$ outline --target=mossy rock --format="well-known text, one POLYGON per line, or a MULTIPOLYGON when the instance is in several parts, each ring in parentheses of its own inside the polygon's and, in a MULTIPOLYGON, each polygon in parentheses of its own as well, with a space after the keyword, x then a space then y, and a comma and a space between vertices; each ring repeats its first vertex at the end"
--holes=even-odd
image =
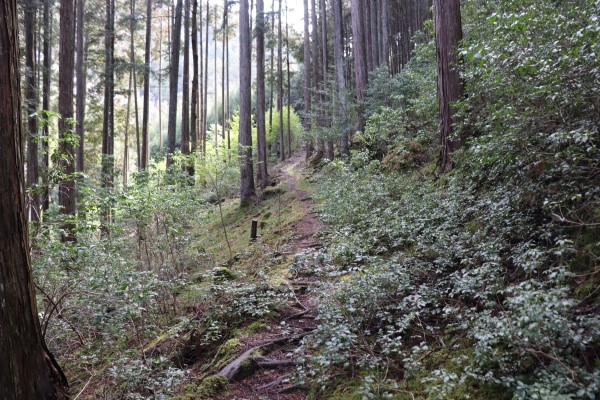
POLYGON ((193 393, 196 397, 194 398, 208 399, 212 399, 216 396, 220 394, 227 389, 228 383, 228 379, 220 375, 210 375, 202 380, 199 385, 198 384, 193 393))
POLYGON ((282 184, 278 184, 275 186, 268 186, 263 189, 262 194, 262 198, 265 199, 275 195, 281 194, 285 193, 285 190, 282 184))
POLYGON ((214 281, 219 283, 236 279, 235 275, 229 268, 221 266, 222 267, 216 267, 212 270, 213 278, 214 281))
POLYGON ((234 338, 227 341, 220 347, 214 367, 219 370, 228 364, 232 360, 233 360, 238 353, 244 348, 244 344, 237 338, 234 338))

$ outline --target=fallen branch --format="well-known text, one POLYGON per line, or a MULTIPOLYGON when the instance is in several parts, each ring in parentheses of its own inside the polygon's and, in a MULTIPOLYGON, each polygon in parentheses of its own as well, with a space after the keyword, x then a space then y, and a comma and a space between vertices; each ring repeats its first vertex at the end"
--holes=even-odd
POLYGON ((276 386, 280 385, 285 380, 291 377, 293 375, 289 374, 287 374, 280 377, 273 381, 259 387, 258 386, 258 390, 264 390, 269 389, 276 386))
POLYGON ((273 359, 262 357, 256 357, 252 359, 258 367, 266 369, 269 368, 275 368, 293 366, 297 365, 299 363, 295 360, 287 360, 273 359))

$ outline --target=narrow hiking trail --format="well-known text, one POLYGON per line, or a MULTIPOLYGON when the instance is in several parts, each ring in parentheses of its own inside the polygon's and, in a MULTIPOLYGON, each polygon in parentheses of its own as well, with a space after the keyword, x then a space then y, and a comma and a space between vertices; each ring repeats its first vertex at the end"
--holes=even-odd
MULTIPOLYGON (((294 383, 294 373, 297 363, 297 350, 301 339, 316 328, 316 295, 307 290, 318 278, 302 277, 289 273, 286 278, 294 294, 273 321, 256 332, 240 339, 245 346, 234 360, 220 370, 219 374, 226 377, 230 383, 226 392, 214 398, 218 400, 256 400, 261 399, 298 400, 307 398, 303 390, 294 383)), ((306 178, 304 174, 305 164, 302 155, 296 155, 282 165, 271 171, 271 177, 281 184, 285 183, 288 191, 301 201, 303 214, 302 218, 292 225, 294 234, 289 243, 288 255, 294 259, 297 256, 303 257, 322 248, 317 236, 326 226, 315 214, 313 201, 310 193, 299 188, 306 178)))

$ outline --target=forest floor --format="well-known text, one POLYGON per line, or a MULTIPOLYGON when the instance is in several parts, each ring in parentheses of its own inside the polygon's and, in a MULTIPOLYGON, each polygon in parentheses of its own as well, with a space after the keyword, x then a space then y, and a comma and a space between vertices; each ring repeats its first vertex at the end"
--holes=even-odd
MULTIPOLYGON (((245 355, 250 354, 256 364, 251 371, 238 374, 239 378, 233 378, 226 393, 219 395, 216 400, 239 400, 266 399, 293 400, 304 399, 305 395, 301 389, 293 383, 293 378, 296 361, 296 350, 299 340, 316 327, 315 314, 316 299, 309 289, 313 283, 310 278, 291 274, 286 277, 295 294, 288 304, 283 307, 279 315, 258 331, 240 339, 244 346, 235 360, 223 369, 221 373, 228 367, 246 360, 245 355), (290 339, 278 341, 286 337, 290 339)), ((304 171, 306 166, 303 155, 298 154, 271 172, 272 178, 281 184, 287 185, 286 191, 300 201, 302 214, 300 218, 290 226, 294 234, 288 242, 288 253, 292 255, 305 254, 318 250, 321 246, 317 235, 325 227, 322 221, 316 216, 311 195, 308 191, 300 189, 307 187, 307 178, 304 171)))

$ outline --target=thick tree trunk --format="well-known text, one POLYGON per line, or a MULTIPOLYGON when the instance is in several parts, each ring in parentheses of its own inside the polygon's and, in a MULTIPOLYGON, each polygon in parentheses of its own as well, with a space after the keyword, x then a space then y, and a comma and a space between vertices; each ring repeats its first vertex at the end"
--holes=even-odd
POLYGON ((239 134, 239 155, 241 178, 240 188, 241 200, 241 207, 250 204, 255 193, 253 175, 252 151, 251 110, 251 77, 250 73, 251 55, 251 38, 249 22, 249 17, 248 0, 240 0, 240 18, 239 27, 240 49, 240 111, 239 134))
POLYGON ((177 0, 175 14, 175 20, 173 28, 171 51, 170 80, 169 85, 169 111, 167 147, 167 167, 170 167, 172 163, 172 156, 175 151, 176 143, 176 129, 177 109, 178 87, 180 43, 180 37, 182 17, 183 0, 177 0))
POLYGON ((44 343, 39 322, 30 259, 26 211, 24 202, 23 155, 19 66, 19 53, 16 0, 5 0, 0 5, 0 109, 0 147, 3 153, 0 159, 0 238, 0 305, 0 352, 3 360, 0 364, 0 398, 7 400, 38 399, 66 399, 68 385, 65 376, 44 343))
POLYGON ((262 190, 267 186, 268 181, 266 147, 265 106, 265 48, 264 37, 265 29, 264 6, 264 0, 257 0, 256 7, 256 41, 257 55, 256 57, 257 73, 257 141, 258 162, 257 179, 262 190))
POLYGON ((142 128, 142 137, 141 154, 139 168, 145 171, 148 167, 149 159, 149 137, 148 133, 149 113, 150 87, 150 71, 151 49, 151 43, 152 39, 151 35, 152 19, 152 0, 147 0, 146 9, 146 24, 144 66, 144 94, 143 105, 142 128))
MULTIPOLYGON (((182 108, 181 131, 181 153, 185 155, 190 155, 190 122, 189 85, 189 70, 190 18, 190 0, 185 0, 184 5, 184 39, 182 89, 182 108)), ((183 168, 187 170, 187 165, 183 168)))
POLYGON ((455 110, 452 103, 462 98, 463 92, 463 83, 459 75, 457 50, 459 42, 462 38, 462 30, 459 0, 434 0, 434 10, 435 16, 434 20, 436 36, 436 48, 438 72, 438 96, 440 112, 440 143, 441 147, 440 158, 440 167, 442 171, 450 170, 452 166, 451 153, 461 146, 462 138, 453 138, 452 135, 455 129, 455 125, 458 121, 454 116, 455 110))
MULTIPOLYGON (((59 148, 62 154, 60 165, 66 175, 66 179, 59 184, 59 204, 61 208, 61 213, 69 216, 74 214, 76 207, 74 174, 75 170, 75 156, 74 147, 68 137, 74 128, 69 121, 74 118, 73 105, 73 78, 75 70, 74 65, 75 43, 75 0, 61 0, 60 21, 59 80, 58 112, 61 116, 58 124, 60 144, 59 148)), ((74 227, 73 222, 68 222, 63 225, 64 232, 62 240, 67 241, 75 240, 73 231, 74 227)))
MULTIPOLYGON (((304 0, 304 76, 304 125, 306 132, 310 132, 312 128, 311 119, 311 74, 310 45, 309 20, 309 5, 308 0, 304 0)), ((312 141, 307 140, 305 145, 306 147, 306 160, 310 157, 314 151, 312 141)))
POLYGON ((38 102, 38 98, 36 81, 35 42, 37 4, 36 0, 26 0, 24 4, 25 52, 26 79, 25 86, 25 114, 27 117, 27 188, 30 189, 30 199, 28 203, 28 216, 31 221, 38 221, 40 216, 40 196, 36 188, 39 178, 39 171, 38 150, 39 146, 37 138, 38 124, 37 114, 38 102))

